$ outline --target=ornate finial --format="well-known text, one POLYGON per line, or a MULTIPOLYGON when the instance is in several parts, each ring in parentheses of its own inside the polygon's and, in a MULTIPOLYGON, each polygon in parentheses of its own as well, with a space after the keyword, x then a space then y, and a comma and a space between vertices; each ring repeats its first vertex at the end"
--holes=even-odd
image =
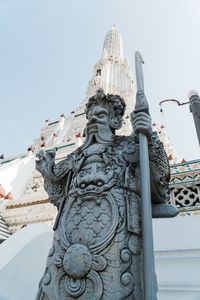
POLYGON ((113 24, 112 29, 114 31, 116 31, 116 26, 117 25, 113 24))

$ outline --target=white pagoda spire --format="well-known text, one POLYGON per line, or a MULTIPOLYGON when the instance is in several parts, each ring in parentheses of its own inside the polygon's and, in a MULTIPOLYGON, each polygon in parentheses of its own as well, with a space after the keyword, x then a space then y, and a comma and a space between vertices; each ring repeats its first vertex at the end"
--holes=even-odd
POLYGON ((80 112, 85 108, 85 104, 90 97, 93 96, 98 88, 103 88, 105 94, 114 94, 119 95, 124 98, 126 105, 126 111, 124 119, 124 124, 123 129, 118 132, 118 134, 130 134, 131 130, 130 121, 127 116, 133 111, 135 103, 135 94, 134 81, 127 58, 124 58, 123 53, 123 44, 122 39, 120 34, 117 30, 115 25, 113 25, 112 28, 106 35, 103 46, 102 56, 101 58, 94 67, 93 77, 89 82, 85 100, 80 106, 78 110, 80 112))
POLYGON ((106 94, 117 94, 124 98, 126 103, 127 107, 131 109, 129 113, 133 110, 135 101, 135 93, 133 76, 130 69, 127 59, 123 57, 123 44, 122 39, 120 33, 116 30, 116 26, 114 24, 112 30, 107 33, 104 41, 102 55, 101 59, 97 63, 94 67, 93 80, 89 81, 88 88, 85 101, 86 101, 92 96, 93 96, 98 88, 103 88, 106 94))
POLYGON ((77 135, 82 134, 86 124, 86 120, 84 112, 86 103, 91 96, 93 96, 98 88, 102 88, 106 94, 120 95, 125 100, 126 106, 126 112, 125 112, 123 128, 116 133, 121 134, 129 135, 132 131, 129 115, 134 110, 135 100, 135 92, 133 76, 131 72, 127 58, 124 58, 123 53, 123 44, 121 36, 117 30, 115 25, 113 25, 111 30, 106 34, 103 46, 101 58, 94 67, 92 79, 89 81, 85 99, 73 113, 69 118, 61 118, 59 121, 47 122, 45 127, 41 130, 41 137, 35 141, 34 148, 38 152, 42 145, 47 148, 72 142, 77 144, 77 135))
POLYGON ((109 58, 113 58, 117 60, 123 60, 123 46, 122 39, 120 34, 116 29, 116 25, 112 25, 112 30, 108 32, 105 38, 103 49, 103 54, 105 49, 106 49, 108 59, 109 58))
MULTIPOLYGON (((123 44, 121 36, 117 30, 115 25, 113 25, 111 30, 107 33, 103 44, 102 55, 100 59, 94 67, 92 79, 89 81, 85 99, 75 111, 66 119, 63 114, 59 120, 51 122, 47 122, 45 127, 41 130, 41 137, 35 141, 34 147, 36 152, 43 146, 49 148, 72 143, 77 147, 82 141, 83 129, 85 128, 87 120, 84 113, 85 109, 85 105, 89 98, 94 95, 98 88, 103 88, 105 94, 111 94, 120 95, 125 100, 126 106, 126 111, 124 117, 122 129, 118 130, 115 134, 122 135, 130 135, 132 132, 132 128, 130 120, 130 113, 134 110, 135 100, 135 92, 133 76, 131 72, 127 57, 123 57, 123 44)), ((171 151, 173 150, 167 136, 163 137, 163 131, 158 130, 158 134, 163 142, 169 157, 171 157, 171 151)), ((173 161, 177 163, 178 159, 177 156, 173 152, 173 161)))

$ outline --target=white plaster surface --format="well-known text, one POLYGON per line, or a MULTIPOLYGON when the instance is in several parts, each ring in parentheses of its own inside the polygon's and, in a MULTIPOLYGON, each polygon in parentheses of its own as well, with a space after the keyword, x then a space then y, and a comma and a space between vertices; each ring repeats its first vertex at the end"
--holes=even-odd
POLYGON ((158 282, 158 286, 159 290, 158 295, 158 300, 200 300, 200 216, 190 215, 192 216, 181 216, 171 219, 158 219, 153 221, 154 240, 155 258, 156 271, 158 282))
POLYGON ((13 199, 18 199, 22 194, 25 188, 28 179, 30 179, 35 166, 35 155, 31 154, 23 158, 18 158, 10 162, 5 164, 0 167, 0 182, 6 193, 6 194, 10 192, 12 193, 13 199))
POLYGON ((174 218, 166 219, 153 219, 154 244, 154 250, 158 251, 177 250, 196 249, 200 249, 200 215, 192 215, 190 216, 178 216, 174 218))
MULTIPOLYGON (((158 219, 153 221, 156 270, 159 290, 158 295, 158 300, 199 300, 200 298, 200 218, 199 216, 187 216, 185 217, 177 217, 173 219, 158 219)), ((0 300, 30 300, 34 299, 37 291, 39 281, 44 271, 47 256, 52 240, 53 232, 51 227, 43 224, 30 225, 20 230, 0 245, 0 300)))
POLYGON ((35 299, 40 279, 41 278, 45 268, 48 252, 51 246, 53 233, 52 228, 49 226, 41 224, 33 224, 35 225, 30 225, 20 230, 13 235, 2 244, 0 246, 0 300, 31 300, 35 299))
MULTIPOLYGON (((153 220, 156 270, 159 290, 158 295, 158 300, 200 300, 200 254, 200 216, 187 216, 185 217, 179 217, 172 219, 159 219, 153 220)), ((39 281, 44 271, 47 255, 51 244, 53 232, 51 227, 39 223, 34 225, 29 225, 12 236, 0 246, 0 300, 31 300, 35 298, 39 281)))

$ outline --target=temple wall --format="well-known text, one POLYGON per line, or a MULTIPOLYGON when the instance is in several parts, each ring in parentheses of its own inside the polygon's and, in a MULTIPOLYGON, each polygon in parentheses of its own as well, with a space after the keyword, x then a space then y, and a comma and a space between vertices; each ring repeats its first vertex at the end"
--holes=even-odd
POLYGON ((39 282, 45 267, 47 255, 52 242, 52 228, 46 225, 37 224, 33 225, 30 225, 20 230, 0 245, 0 300, 33 300, 37 292, 39 282))
MULTIPOLYGON (((199 274, 200 258, 200 216, 196 215, 190 216, 181 216, 171 219, 157 219, 153 220, 155 258, 156 270, 159 291, 158 294, 158 300, 200 300, 200 278, 199 274)), ((0 300, 33 300, 36 293, 38 284, 44 270, 47 256, 51 243, 53 231, 50 226, 39 224, 34 224, 20 230, 7 240, 0 246, 0 280, 1 284, 0 295, 0 300)))
POLYGON ((189 216, 181 216, 171 219, 158 219, 153 221, 155 257, 156 272, 158 280, 158 300, 196 300, 200 299, 200 278, 199 274, 200 258, 200 215, 191 215, 189 216))

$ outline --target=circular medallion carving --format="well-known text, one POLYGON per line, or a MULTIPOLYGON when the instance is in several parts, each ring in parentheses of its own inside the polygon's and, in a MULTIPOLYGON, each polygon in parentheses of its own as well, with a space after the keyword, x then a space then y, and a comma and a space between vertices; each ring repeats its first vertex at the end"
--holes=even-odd
POLYGON ((126 249, 122 249, 121 252, 120 256, 121 256, 122 261, 126 263, 127 262, 131 259, 131 254, 129 250, 125 248, 126 249))
POLYGON ((123 285, 127 286, 131 283, 133 278, 132 279, 132 275, 130 273, 126 272, 127 273, 123 273, 121 277, 121 281, 123 285))
POLYGON ((75 279, 78 279, 82 278, 86 276, 90 270, 92 266, 92 256, 89 251, 87 247, 81 244, 76 244, 71 246, 70 246, 66 252, 63 261, 63 267, 66 273, 71 277, 75 279))
POLYGON ((75 279, 68 277, 65 280, 65 286, 67 291, 72 297, 76 297, 76 298, 81 295, 82 295, 85 290, 85 280, 83 279, 75 279))

